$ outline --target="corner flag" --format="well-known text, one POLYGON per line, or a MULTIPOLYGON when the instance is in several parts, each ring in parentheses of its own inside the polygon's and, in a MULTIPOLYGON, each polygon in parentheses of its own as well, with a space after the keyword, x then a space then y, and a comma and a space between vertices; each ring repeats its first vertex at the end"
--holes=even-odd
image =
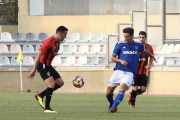
POLYGON ((25 58, 23 56, 20 50, 18 57, 17 62, 19 62, 25 58))

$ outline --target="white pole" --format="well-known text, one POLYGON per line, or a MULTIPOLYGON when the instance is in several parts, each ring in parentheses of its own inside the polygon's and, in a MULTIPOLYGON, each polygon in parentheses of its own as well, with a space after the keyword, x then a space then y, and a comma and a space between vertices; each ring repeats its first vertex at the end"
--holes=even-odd
POLYGON ((22 74, 21 65, 22 61, 20 61, 20 76, 21 88, 21 93, 23 93, 22 80, 22 74))

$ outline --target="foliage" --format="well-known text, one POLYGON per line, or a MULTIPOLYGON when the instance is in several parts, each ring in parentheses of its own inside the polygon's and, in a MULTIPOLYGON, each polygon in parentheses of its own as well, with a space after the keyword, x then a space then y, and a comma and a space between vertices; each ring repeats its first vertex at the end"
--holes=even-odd
POLYGON ((2 15, 3 20, 2 24, 3 24, 7 25, 5 24, 17 25, 18 23, 18 0, 0 0, 3 1, 1 2, 5 4, 2 5, 2 8, 4 12, 3 13, 3 17, 2 15))

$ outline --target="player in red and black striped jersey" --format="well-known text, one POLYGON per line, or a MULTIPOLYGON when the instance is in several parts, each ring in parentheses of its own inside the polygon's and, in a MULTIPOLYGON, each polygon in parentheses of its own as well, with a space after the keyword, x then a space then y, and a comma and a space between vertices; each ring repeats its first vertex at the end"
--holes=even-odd
POLYGON ((33 69, 29 75, 26 77, 31 79, 35 76, 36 68, 40 74, 42 78, 47 84, 48 85, 47 89, 46 89, 40 93, 35 95, 35 97, 39 103, 42 108, 44 108, 44 112, 47 113, 58 113, 50 108, 50 103, 53 91, 54 91, 63 86, 64 82, 61 77, 58 73, 51 65, 51 63, 53 59, 56 55, 59 49, 60 43, 62 41, 66 38, 67 33, 68 29, 66 27, 62 26, 61 26, 56 29, 56 34, 52 36, 44 41, 36 56, 33 69), (45 105, 44 107, 43 100, 44 96, 46 96, 46 100, 45 105))
MULTIPOLYGON (((131 104, 131 108, 135 108, 135 104, 136 96, 141 94, 145 92, 146 91, 147 83, 147 79, 146 74, 147 70, 150 70, 150 68, 153 62, 153 58, 150 58, 150 61, 148 65, 148 60, 149 56, 148 56, 143 53, 141 53, 140 56, 138 66, 136 73, 134 77, 134 83, 132 84, 133 88, 132 86, 132 92, 131 92, 127 95, 129 96, 128 103, 129 104, 131 104), (140 87, 138 90, 138 86, 140 87)), ((146 33, 147 32, 141 31, 139 33, 139 41, 144 44, 145 48, 150 51, 153 56, 153 53, 154 55, 153 50, 152 46, 146 43, 147 36, 146 33)))

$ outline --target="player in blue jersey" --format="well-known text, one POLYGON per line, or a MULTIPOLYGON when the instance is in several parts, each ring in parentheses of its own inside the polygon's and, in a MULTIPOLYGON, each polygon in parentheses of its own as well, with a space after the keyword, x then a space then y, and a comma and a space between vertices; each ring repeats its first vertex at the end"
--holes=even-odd
POLYGON ((137 69, 139 60, 140 52, 142 52, 147 55, 151 57, 155 62, 156 60, 156 58, 147 50, 145 48, 143 44, 139 42, 137 42, 133 40, 134 34, 134 29, 129 27, 124 29, 123 28, 124 38, 126 40, 117 43, 113 51, 112 58, 110 59, 114 62, 116 62, 116 67, 115 65, 114 71, 109 81, 107 90, 106 95, 107 98, 110 104, 108 113, 115 113, 117 110, 117 106, 120 104, 124 97, 125 92, 131 85, 132 84, 134 75, 137 69), (113 98, 113 93, 115 89, 119 84, 120 86, 119 92, 115 99, 114 101, 113 98))

